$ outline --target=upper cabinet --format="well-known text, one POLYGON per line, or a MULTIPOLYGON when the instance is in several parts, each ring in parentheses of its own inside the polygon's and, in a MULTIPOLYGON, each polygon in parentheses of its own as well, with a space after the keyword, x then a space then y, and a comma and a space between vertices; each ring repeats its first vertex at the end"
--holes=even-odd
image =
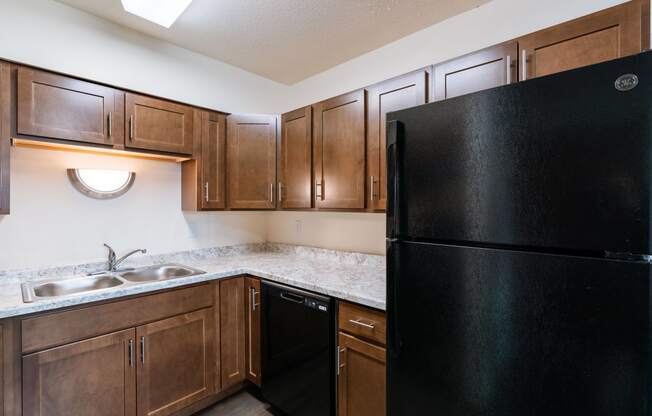
POLYGON ((518 43, 514 41, 482 50, 433 66, 433 101, 437 101, 517 82, 518 43))
POLYGON ((649 47, 649 0, 636 0, 529 35, 519 40, 521 51, 521 80, 529 79, 606 61, 641 52, 649 47))
POLYGON ((228 207, 232 209, 274 209, 276 198, 276 116, 260 115, 229 115, 227 119, 227 195, 228 207))
POLYGON ((87 143, 122 146, 123 140, 123 93, 108 87, 42 71, 21 67, 17 71, 17 134, 74 141, 87 143))
POLYGON ((199 110, 195 110, 194 119, 195 150, 194 159, 182 163, 182 210, 192 211, 225 209, 226 202, 226 116, 223 114, 199 110))
POLYGON ((125 131, 126 141, 125 146, 129 148, 183 154, 193 154, 193 108, 188 106, 159 99, 135 94, 126 93, 126 120, 125 131))
POLYGON ((314 116, 314 136, 315 202, 316 208, 337 209, 365 209, 365 130, 366 90, 362 89, 317 103, 313 106, 314 116))
POLYGON ((278 193, 279 206, 284 209, 309 209, 312 205, 312 108, 308 106, 282 115, 280 147, 278 193))
POLYGON ((422 104, 427 101, 428 71, 420 70, 412 73, 377 84, 369 88, 369 108, 367 120, 367 203, 370 210, 384 210, 386 206, 387 191, 386 162, 386 113, 422 104))
POLYGON ((10 207, 10 139, 11 109, 10 111, 11 101, 10 68, 7 64, 0 62, 0 215, 9 215, 10 207))

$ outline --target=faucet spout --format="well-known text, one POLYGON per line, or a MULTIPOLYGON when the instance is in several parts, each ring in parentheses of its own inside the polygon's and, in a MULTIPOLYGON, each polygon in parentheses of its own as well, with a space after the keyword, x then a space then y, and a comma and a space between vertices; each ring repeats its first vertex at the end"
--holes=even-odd
POLYGON ((145 254, 147 253, 147 249, 137 249, 132 251, 131 251, 118 259, 114 261, 112 270, 110 271, 116 271, 119 265, 121 264, 128 258, 135 254, 140 253, 145 254))

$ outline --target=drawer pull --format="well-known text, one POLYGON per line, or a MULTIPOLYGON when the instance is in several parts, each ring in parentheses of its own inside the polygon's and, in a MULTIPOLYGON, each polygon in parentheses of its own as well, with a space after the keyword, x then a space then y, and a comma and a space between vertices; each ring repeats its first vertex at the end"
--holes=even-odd
POLYGON ((375 322, 369 323, 362 322, 361 318, 360 318, 356 320, 351 319, 349 322, 355 325, 361 326, 368 329, 374 330, 375 328, 375 322))

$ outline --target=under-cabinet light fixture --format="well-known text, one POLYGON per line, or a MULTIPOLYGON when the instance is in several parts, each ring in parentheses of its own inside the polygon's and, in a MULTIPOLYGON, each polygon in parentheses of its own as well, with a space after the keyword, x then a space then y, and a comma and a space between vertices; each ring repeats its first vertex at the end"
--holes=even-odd
POLYGON ((138 16, 169 29, 172 25, 186 9, 193 0, 121 0, 123 7, 127 12, 138 16))
POLYGON ((135 173, 130 171, 116 170, 90 169, 67 169, 68 178, 76 189, 85 195, 97 199, 111 199, 116 198, 126 193, 132 186, 135 180, 135 173))

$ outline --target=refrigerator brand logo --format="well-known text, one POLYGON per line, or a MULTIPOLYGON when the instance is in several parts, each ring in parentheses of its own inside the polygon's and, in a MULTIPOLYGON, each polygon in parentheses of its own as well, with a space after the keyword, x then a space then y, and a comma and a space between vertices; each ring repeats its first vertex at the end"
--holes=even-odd
POLYGON ((619 91, 629 91, 633 89, 638 85, 639 81, 638 77, 633 74, 626 74, 619 77, 615 82, 615 88, 619 91))

